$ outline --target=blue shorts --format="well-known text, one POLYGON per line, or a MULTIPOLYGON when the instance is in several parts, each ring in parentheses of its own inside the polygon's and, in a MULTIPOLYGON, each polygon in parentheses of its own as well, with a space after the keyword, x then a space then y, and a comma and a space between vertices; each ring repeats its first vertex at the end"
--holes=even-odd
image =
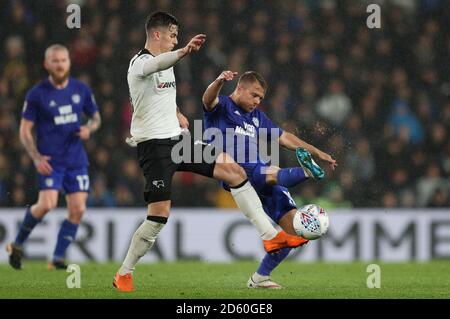
POLYGON ((73 168, 59 167, 52 167, 53 171, 51 175, 47 176, 42 175, 38 173, 39 189, 41 190, 54 189, 60 191, 62 188, 66 194, 78 192, 89 192, 90 188, 90 184, 88 172, 88 168, 86 167, 73 168))
MULTIPOLYGON (((248 178, 258 195, 263 205, 264 210, 269 217, 276 223, 278 224, 280 219, 288 212, 293 209, 297 209, 297 206, 290 194, 288 188, 278 185, 268 185, 266 182, 266 174, 264 174, 262 168, 269 166, 262 164, 256 166, 251 172, 247 171, 248 178)), ((224 188, 229 191, 229 186, 223 183, 222 184, 224 188)))
POLYGON ((249 180, 255 189, 263 205, 263 207, 266 213, 272 220, 278 224, 280 219, 288 212, 293 209, 297 209, 296 203, 289 192, 288 188, 278 185, 268 185, 266 182, 266 174, 264 174, 262 168, 266 165, 258 165, 252 172, 251 176, 249 176, 249 180))

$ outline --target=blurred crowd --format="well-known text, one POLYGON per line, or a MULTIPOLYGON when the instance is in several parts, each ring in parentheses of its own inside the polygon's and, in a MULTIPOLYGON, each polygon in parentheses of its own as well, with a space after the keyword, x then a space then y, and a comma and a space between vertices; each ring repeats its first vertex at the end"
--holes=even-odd
MULTIPOLYGON (((225 69, 236 71, 257 70, 269 81, 269 89, 261 107, 277 124, 335 157, 339 165, 335 171, 327 170, 327 179, 320 182, 307 181, 291 190, 298 204, 318 203, 327 208, 342 207, 446 207, 450 206, 450 19, 450 5, 444 0, 339 1, 335 0, 279 1, 210 0, 206 1, 144 0, 129 1, 109 0, 49 1, 5 0, 0 3, 0 206, 23 206, 32 204, 37 198, 36 174, 33 164, 19 141, 18 129, 25 92, 47 75, 42 65, 45 48, 56 42, 69 47, 72 61, 72 75, 92 86, 103 120, 103 126, 86 144, 90 161, 91 190, 88 205, 92 207, 143 206, 143 181, 134 150, 123 141, 128 134, 132 111, 128 96, 126 77, 129 60, 143 47, 145 40, 145 17, 154 10, 165 10, 175 15, 181 23, 179 43, 184 44, 196 33, 207 33, 207 42, 201 51, 184 60, 176 66, 178 106, 191 121, 202 118, 201 96, 207 85, 225 69), (71 2, 81 6, 81 29, 66 28, 67 6, 71 2), (377 2, 381 8, 381 29, 368 29, 366 6, 377 2)), ((231 198, 215 181, 188 173, 177 173, 174 180, 173 206, 203 206, 234 207, 231 198)), ((293 153, 283 150, 281 166, 297 166, 293 153)), ((223 93, 228 95, 235 86, 233 82, 224 86, 223 93)))

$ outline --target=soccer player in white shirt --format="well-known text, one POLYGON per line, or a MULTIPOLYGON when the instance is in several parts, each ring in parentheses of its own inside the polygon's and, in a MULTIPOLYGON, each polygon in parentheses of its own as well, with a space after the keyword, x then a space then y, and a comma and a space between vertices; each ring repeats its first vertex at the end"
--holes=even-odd
MULTIPOLYGON (((147 217, 134 234, 126 258, 114 278, 113 285, 120 291, 134 291, 132 274, 138 261, 153 245, 158 234, 167 222, 171 205, 171 185, 172 177, 176 171, 189 171, 220 180, 230 185, 231 193, 239 208, 257 229, 267 252, 274 252, 286 247, 297 247, 303 244, 302 240, 283 231, 279 232, 275 229, 265 214, 260 199, 249 182, 245 171, 228 154, 219 151, 213 163, 189 161, 175 162, 171 155, 173 149, 181 132, 180 126, 187 128, 187 121, 178 110, 176 103, 176 86, 173 67, 178 61, 191 53, 199 50, 206 40, 206 36, 202 34, 195 35, 184 48, 172 51, 178 43, 177 39, 179 24, 175 17, 165 12, 155 12, 148 17, 145 25, 147 36, 146 46, 130 62, 128 73, 128 81, 133 111, 131 127, 131 137, 126 141, 133 146, 137 146, 138 160, 146 180, 144 192, 144 197, 148 205, 147 217)), ((190 157, 196 152, 202 152, 211 146, 194 143, 192 139, 190 157)))

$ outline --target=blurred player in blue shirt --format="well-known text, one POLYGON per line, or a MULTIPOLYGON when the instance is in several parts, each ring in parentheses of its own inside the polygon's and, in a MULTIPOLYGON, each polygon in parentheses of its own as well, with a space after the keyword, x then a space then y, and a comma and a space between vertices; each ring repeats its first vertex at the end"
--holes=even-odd
MULTIPOLYGON (((230 96, 218 95, 225 81, 231 81, 238 73, 230 71, 223 71, 215 81, 210 84, 203 95, 205 135, 211 135, 209 142, 232 156, 234 160, 244 168, 251 183, 257 192, 263 204, 265 212, 288 234, 296 235, 293 225, 293 218, 297 210, 296 205, 289 192, 288 188, 300 183, 308 178, 321 179, 325 176, 323 169, 314 162, 312 155, 329 164, 331 169, 335 168, 337 163, 330 155, 305 142, 293 134, 283 131, 276 125, 261 111, 257 107, 266 94, 267 85, 263 77, 257 73, 252 71, 245 72, 239 79, 237 86, 230 96), (270 163, 261 156, 260 147, 261 136, 263 142, 270 143, 274 141, 287 149, 295 151, 298 160, 301 167, 286 168, 282 169, 270 163)), ((278 289, 282 287, 270 279, 270 273, 280 262, 288 256, 291 248, 284 248, 276 253, 267 253, 256 272, 252 275, 247 284, 248 288, 261 288, 278 289)), ((225 189, 230 189, 224 184, 225 189)))
POLYGON ((83 145, 83 140, 89 139, 90 135, 99 128, 101 120, 94 97, 89 87, 81 82, 69 76, 71 64, 68 49, 61 45, 55 44, 46 49, 44 65, 49 74, 48 78, 39 83, 28 91, 25 100, 20 127, 20 140, 33 161, 38 172, 39 190, 38 202, 27 209, 21 226, 14 242, 7 245, 10 265, 16 269, 21 269, 21 261, 23 253, 23 245, 33 229, 43 218, 48 212, 57 206, 58 194, 61 189, 65 191, 68 211, 68 217, 63 222, 59 231, 55 250, 49 268, 54 269, 66 269, 65 258, 66 251, 71 242, 75 239, 78 226, 86 208, 86 202, 89 190, 88 161, 83 145), (82 125, 83 114, 90 118, 86 125, 82 125), (36 126, 36 142, 31 131, 36 126))

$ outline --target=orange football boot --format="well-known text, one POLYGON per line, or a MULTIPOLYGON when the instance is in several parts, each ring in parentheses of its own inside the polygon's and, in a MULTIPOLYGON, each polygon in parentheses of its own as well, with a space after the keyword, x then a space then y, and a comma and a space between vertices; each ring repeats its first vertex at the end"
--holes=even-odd
POLYGON ((122 292, 130 292, 134 291, 133 280, 132 274, 130 273, 126 274, 122 276, 117 272, 114 278, 113 282, 113 286, 118 290, 122 292))
POLYGON ((267 253, 273 253, 278 251, 283 248, 295 248, 304 245, 310 241, 301 237, 288 234, 285 231, 281 230, 275 237, 269 240, 263 240, 264 247, 267 253))

